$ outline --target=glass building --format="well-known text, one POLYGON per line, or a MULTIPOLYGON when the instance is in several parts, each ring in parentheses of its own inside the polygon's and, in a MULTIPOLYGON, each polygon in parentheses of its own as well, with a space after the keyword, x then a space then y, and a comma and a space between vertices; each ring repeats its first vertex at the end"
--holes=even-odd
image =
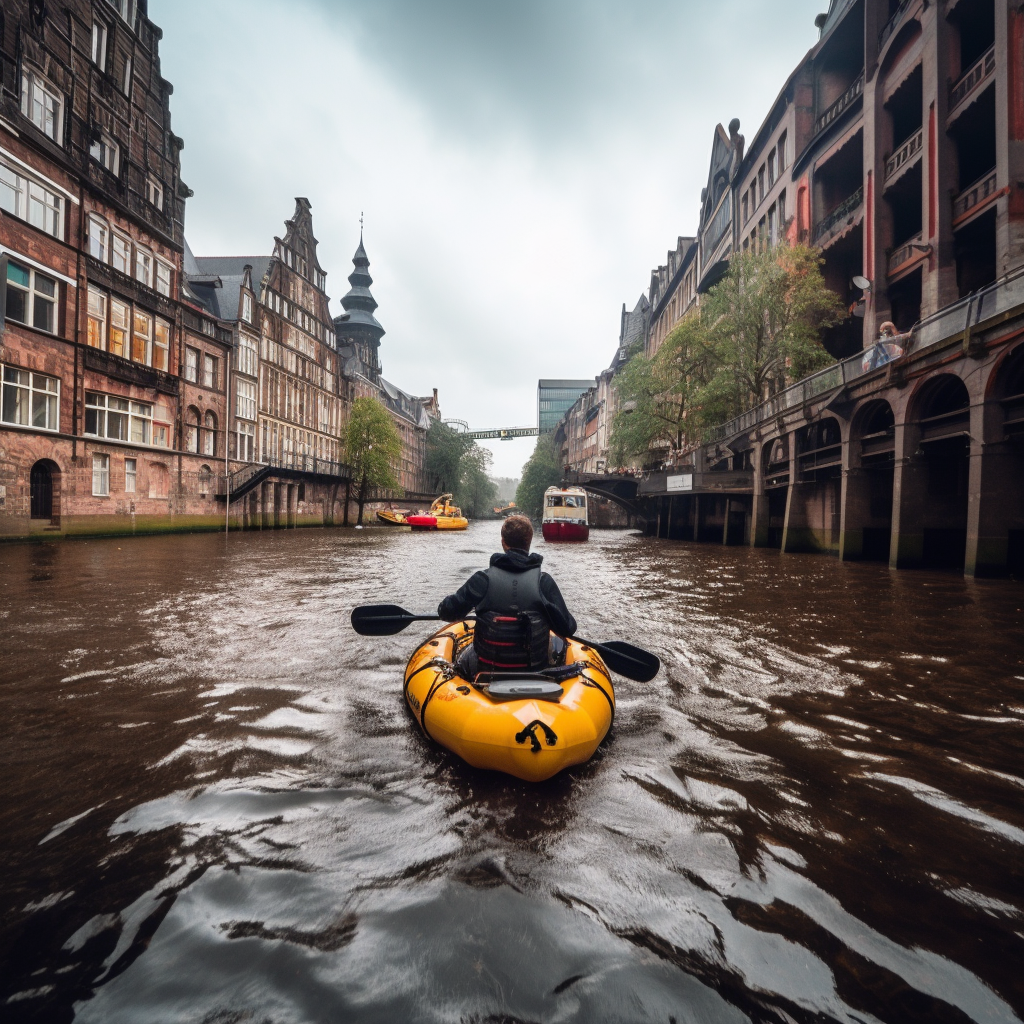
POLYGON ((542 379, 538 381, 538 427, 541 434, 552 431, 564 414, 575 402, 580 395, 594 386, 596 381, 592 378, 587 380, 576 380, 542 379))

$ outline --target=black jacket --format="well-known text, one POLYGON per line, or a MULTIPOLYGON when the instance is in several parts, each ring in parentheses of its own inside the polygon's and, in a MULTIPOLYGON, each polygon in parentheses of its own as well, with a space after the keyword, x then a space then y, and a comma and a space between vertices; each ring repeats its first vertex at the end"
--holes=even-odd
MULTIPOLYGON (((457 621, 467 615, 486 595, 489 581, 486 571, 478 571, 454 594, 443 599, 438 606, 438 615, 446 621, 457 621)), ((551 629, 562 637, 576 634, 577 622, 567 608, 557 585, 549 574, 542 572, 540 576, 540 591, 545 603, 544 611, 551 629)), ((516 548, 508 551, 491 555, 490 565, 512 572, 523 572, 541 565, 543 558, 538 553, 529 554, 516 548)))

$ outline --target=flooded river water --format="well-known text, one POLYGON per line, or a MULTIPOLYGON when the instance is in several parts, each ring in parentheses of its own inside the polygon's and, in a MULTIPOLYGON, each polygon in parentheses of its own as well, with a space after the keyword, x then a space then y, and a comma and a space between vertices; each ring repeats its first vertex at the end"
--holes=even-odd
POLYGON ((496 549, 498 524, 479 523, 460 536, 336 530, 89 541, 0 548, 2 799, 0 806, 0 1015, 5 1020, 116 1022, 734 1022, 1010 1022, 1024 1013, 1024 587, 776 552, 662 541, 624 532, 596 532, 587 546, 538 546, 587 637, 629 639, 660 654, 664 671, 649 685, 618 679, 616 727, 592 761, 539 786, 473 770, 419 736, 401 698, 401 670, 428 623, 391 638, 357 638, 348 624, 353 605, 388 600, 429 612, 496 549))

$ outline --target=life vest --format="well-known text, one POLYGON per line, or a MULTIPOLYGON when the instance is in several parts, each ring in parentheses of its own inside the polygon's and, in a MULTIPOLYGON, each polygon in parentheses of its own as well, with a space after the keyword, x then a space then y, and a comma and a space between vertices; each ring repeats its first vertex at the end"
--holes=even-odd
POLYGON ((492 566, 486 572, 488 579, 488 591, 476 608, 477 616, 474 632, 474 646, 482 670, 534 670, 548 665, 550 627, 544 611, 545 603, 540 590, 540 567, 534 567, 518 573, 492 566))

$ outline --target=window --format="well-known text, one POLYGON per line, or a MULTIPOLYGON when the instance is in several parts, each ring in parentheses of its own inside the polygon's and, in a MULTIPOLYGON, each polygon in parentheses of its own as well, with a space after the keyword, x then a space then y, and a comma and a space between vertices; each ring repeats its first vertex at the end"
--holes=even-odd
POLYGON ((55 431, 59 429, 59 379, 7 366, 3 368, 2 389, 2 402, 0 406, 0 420, 5 423, 55 431))
POLYGON ((153 317, 136 309, 133 318, 132 360, 147 365, 152 365, 153 323, 153 317))
POLYGON ((45 83, 34 71, 24 70, 22 76, 22 112, 39 130, 60 145, 62 138, 62 108, 63 102, 61 94, 45 83))
POLYGON ((256 420, 256 386, 255 382, 240 379, 236 379, 236 415, 241 418, 251 420, 256 420))
POLYGON ((782 190, 779 195, 777 202, 778 212, 778 224, 780 233, 785 230, 786 222, 786 191, 782 190))
POLYGON ((768 184, 769 188, 773 185, 777 179, 777 155, 774 149, 769 155, 767 164, 768 170, 768 184))
POLYGON ((115 299, 111 299, 110 308, 110 323, 109 352, 123 358, 128 358, 129 348, 129 333, 130 313, 128 305, 115 299))
POLYGON ((758 177, 757 181, 758 187, 758 200, 760 203, 764 199, 766 190, 765 186, 766 170, 764 165, 762 165, 758 172, 758 177))
POLYGON ((6 319, 51 333, 55 333, 55 310, 57 291, 56 281, 34 270, 9 261, 7 274, 6 319))
POLYGON ((778 170, 780 174, 785 171, 788 165, 788 156, 787 151, 788 137, 788 133, 784 131, 780 136, 777 146, 778 162, 778 170))
POLYGON ((133 458, 125 458, 125 483, 124 490, 128 493, 135 493, 137 486, 137 460, 133 458))
POLYGON ((101 69, 105 69, 106 63, 107 35, 107 28, 100 22, 94 21, 92 31, 92 61, 101 69))
POLYGON ((92 458, 92 495, 97 496, 109 496, 109 456, 105 454, 94 454, 92 458))
POLYGON ((171 293, 172 271, 171 266, 158 259, 155 265, 155 286, 158 293, 165 296, 170 297, 171 293))
POLYGON ((742 220, 744 224, 749 218, 749 214, 748 197, 745 191, 742 197, 742 220))
POLYGON ((91 286, 88 289, 87 312, 87 342, 89 346, 99 349, 104 350, 106 345, 107 295, 91 286))
POLYGON ((237 434, 237 443, 236 458, 241 461, 250 462, 254 461, 255 424, 238 420, 236 424, 237 434))
POLYGON ((252 323, 253 313, 253 300, 251 295, 247 293, 243 293, 242 300, 242 317, 247 323, 252 323))
POLYGON ((147 177, 147 198, 149 202, 159 210, 163 210, 163 187, 153 176, 147 177))
POLYGON ((753 214, 756 210, 757 206, 756 185, 756 180, 751 183, 749 191, 750 199, 750 213, 753 214))
POLYGON ((90 144, 90 156, 114 175, 118 175, 119 161, 119 145, 108 135, 103 133, 90 144))
POLYGON ((198 384, 199 353, 196 349, 186 346, 185 351, 185 379, 198 384))
POLYGON ((198 480, 200 493, 203 497, 208 493, 211 487, 212 477, 212 471, 208 465, 204 465, 199 469, 198 480))
POLYGON ((132 76, 132 62, 130 56, 126 56, 124 66, 122 80, 122 91, 126 96, 130 95, 132 76))
POLYGON ((90 255, 104 262, 107 262, 108 230, 106 223, 98 218, 90 215, 88 219, 88 247, 90 255))
POLYGON ((0 208, 59 239, 63 239, 63 200, 55 193, 0 162, 0 208))
POLYGON ((129 239, 113 232, 111 246, 111 263, 114 269, 126 275, 131 275, 131 243, 129 239))
POLYGON ((236 358, 238 371, 255 377, 258 373, 258 351, 256 341, 244 334, 240 334, 236 358))
POLYGON ((157 317, 155 324, 155 330, 152 366, 156 369, 167 372, 169 367, 170 325, 157 317))
POLYGON ((203 376, 202 383, 204 387, 211 388, 216 388, 217 384, 217 361, 213 356, 204 353, 203 358, 203 376))
POLYGON ((216 440, 217 420, 216 416, 213 412, 208 410, 205 414, 204 422, 205 428, 203 435, 203 453, 207 455, 212 456, 216 454, 216 440))
POLYGON ((774 246, 777 242, 777 237, 776 208, 775 203, 768 209, 767 220, 768 246, 774 246))
POLYGON ((198 410, 193 407, 189 407, 186 414, 185 448, 187 452, 197 453, 199 449, 199 441, 200 415, 198 410))
POLYGON ((132 401, 128 399, 98 393, 86 392, 85 435, 145 445, 151 444, 152 434, 153 408, 151 404, 132 401))
POLYGON ((135 274, 135 279, 152 288, 153 260, 152 254, 143 249, 136 247, 135 274))

